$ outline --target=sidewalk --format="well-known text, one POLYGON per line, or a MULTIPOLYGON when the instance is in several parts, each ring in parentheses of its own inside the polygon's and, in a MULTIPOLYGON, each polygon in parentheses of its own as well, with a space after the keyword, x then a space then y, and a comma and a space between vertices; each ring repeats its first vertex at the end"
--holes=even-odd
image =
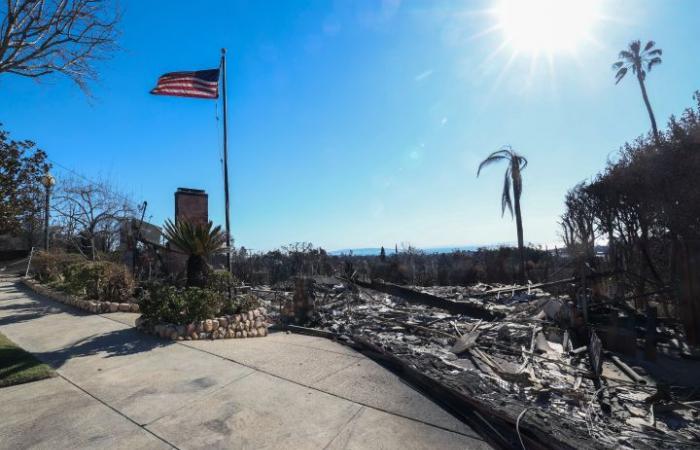
POLYGON ((436 448, 445 449, 490 448, 473 431, 374 362, 348 348, 322 338, 280 333, 259 339, 173 342, 153 338, 133 330, 133 322, 139 314, 121 313, 90 315, 37 296, 10 280, 0 278, 0 332, 57 369, 60 377, 1 389, 2 419, 0 423, 0 449, 47 448, 272 448, 316 449, 365 448, 436 448))

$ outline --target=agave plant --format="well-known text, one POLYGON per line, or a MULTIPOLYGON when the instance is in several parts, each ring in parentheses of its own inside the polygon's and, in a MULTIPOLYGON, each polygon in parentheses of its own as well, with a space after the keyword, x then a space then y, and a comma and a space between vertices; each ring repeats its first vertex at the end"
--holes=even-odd
POLYGON ((188 255, 187 264, 187 286, 205 287, 209 270, 207 259, 214 253, 223 247, 226 241, 226 237, 219 226, 214 227, 210 220, 206 225, 194 224, 182 220, 175 222, 167 220, 164 226, 164 236, 178 249, 188 255))

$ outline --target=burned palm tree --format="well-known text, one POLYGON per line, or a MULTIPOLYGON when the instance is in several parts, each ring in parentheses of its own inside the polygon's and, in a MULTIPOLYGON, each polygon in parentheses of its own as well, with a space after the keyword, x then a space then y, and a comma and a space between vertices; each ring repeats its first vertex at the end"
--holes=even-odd
POLYGON ((502 195, 501 199, 502 203, 502 217, 507 207, 510 212, 512 217, 514 208, 516 223, 520 263, 519 266, 519 278, 521 283, 525 283, 525 259, 522 222, 520 200, 522 192, 522 179, 521 172, 527 165, 527 159, 518 154, 509 146, 505 146, 501 149, 492 153, 484 160, 480 163, 477 174, 477 178, 483 168, 493 163, 500 161, 506 161, 508 165, 506 170, 502 195), (511 199, 511 186, 513 194, 511 199))
POLYGON ((174 223, 168 219, 164 227, 164 236, 178 249, 188 255, 187 264, 187 286, 205 287, 209 270, 207 259, 215 252, 223 247, 227 240, 219 225, 214 227, 210 220, 206 225, 192 223, 180 220, 174 223))
POLYGON ((645 105, 650 119, 655 142, 659 144, 659 138, 657 126, 654 114, 647 93, 645 83, 647 73, 656 65, 661 64, 662 49, 655 48, 655 41, 648 41, 642 50, 640 40, 635 40, 630 43, 627 49, 621 51, 618 56, 619 60, 612 65, 613 70, 617 71, 615 75, 616 85, 623 79, 630 70, 637 78, 645 105))

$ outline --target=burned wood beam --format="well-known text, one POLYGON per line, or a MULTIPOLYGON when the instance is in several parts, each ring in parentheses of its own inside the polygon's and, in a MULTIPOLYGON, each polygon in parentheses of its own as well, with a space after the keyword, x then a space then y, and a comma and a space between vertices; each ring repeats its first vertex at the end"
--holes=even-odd
MULTIPOLYGON (((513 287, 494 289, 482 292, 471 294, 471 296, 477 298, 501 293, 514 292, 519 292, 531 289, 551 287, 561 284, 573 283, 581 280, 581 277, 571 277, 565 279, 557 280, 549 282, 545 282, 536 284, 513 287)), ((609 271, 605 272, 589 274, 584 278, 588 279, 604 278, 620 273, 619 271, 609 271)))
POLYGON ((379 282, 375 280, 369 283, 357 280, 348 280, 361 287, 367 288, 375 290, 399 297, 411 303, 415 303, 446 310, 453 314, 464 314, 472 317, 491 321, 505 316, 499 313, 495 313, 469 303, 453 301, 440 297, 418 291, 391 283, 379 282))
POLYGON ((337 338, 337 336, 335 333, 328 331, 317 329, 294 325, 289 324, 285 326, 284 325, 284 329, 295 333, 302 334, 319 337, 327 338, 333 340, 337 338))
POLYGON ((492 295, 503 293, 512 292, 519 292, 531 289, 555 286, 561 284, 571 283, 576 282, 579 278, 572 277, 564 279, 550 282, 519 286, 516 287, 500 288, 472 294, 472 296, 477 298, 492 295))
POLYGON ((647 381, 643 377, 638 374, 629 366, 625 363, 618 357, 615 355, 610 355, 611 359, 615 364, 621 370, 631 379, 638 384, 647 384, 647 381))
POLYGON ((584 346, 586 345, 579 347, 570 351, 569 352, 570 355, 578 355, 583 353, 588 350, 588 346, 584 346))

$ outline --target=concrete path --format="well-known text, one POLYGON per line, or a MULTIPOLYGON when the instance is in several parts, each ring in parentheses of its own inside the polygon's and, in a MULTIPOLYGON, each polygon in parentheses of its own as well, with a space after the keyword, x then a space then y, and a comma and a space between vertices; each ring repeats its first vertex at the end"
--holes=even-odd
POLYGON ((477 434, 380 366, 352 350, 325 339, 277 332, 261 339, 172 342, 153 338, 132 329, 137 314, 121 313, 90 315, 33 294, 11 279, 0 279, 0 332, 57 369, 59 377, 0 389, 0 449, 122 448, 127 449, 192 448, 383 449, 453 449, 490 448, 477 434))

